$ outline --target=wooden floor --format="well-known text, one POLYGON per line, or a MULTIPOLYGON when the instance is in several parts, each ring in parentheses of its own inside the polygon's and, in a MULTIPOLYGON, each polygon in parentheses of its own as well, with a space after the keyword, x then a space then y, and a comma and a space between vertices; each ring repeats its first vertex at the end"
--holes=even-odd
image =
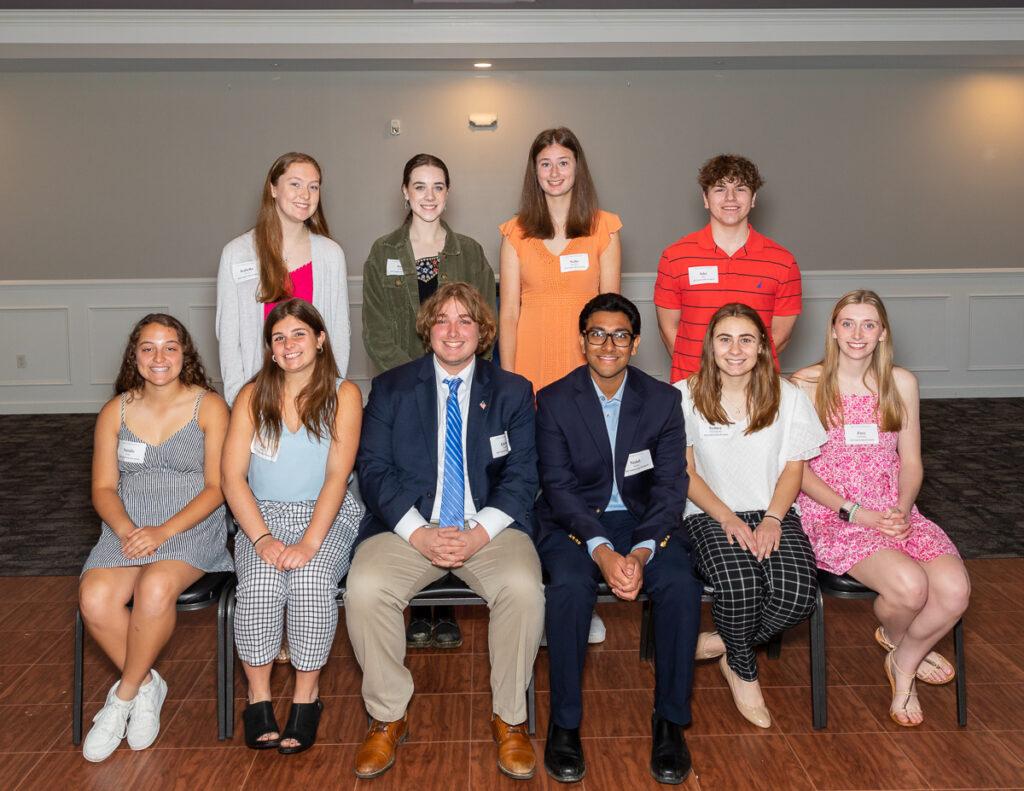
MULTIPOLYGON (((320 687, 326 705, 317 747, 297 757, 253 752, 243 746, 238 725, 233 742, 216 741, 213 609, 184 615, 158 666, 170 684, 160 737, 154 748, 134 753, 124 745, 102 765, 88 764, 70 741, 72 631, 76 579, 71 577, 0 577, 0 789, 187 789, 276 788, 481 789, 559 787, 540 770, 533 782, 517 783, 498 774, 488 728, 489 704, 485 609, 463 610, 464 647, 451 653, 412 652, 409 662, 418 688, 410 709, 412 741, 400 748, 395 768, 378 780, 357 783, 352 773, 353 756, 366 724, 359 694, 360 676, 342 626, 320 687)), ((686 732, 696 771, 687 789, 813 789, 1024 788, 1024 559, 969 561, 974 591, 966 622, 970 722, 965 729, 956 728, 954 687, 920 687, 927 722, 915 730, 900 729, 887 720, 888 690, 881 667, 883 655, 872 639, 874 624, 867 601, 826 601, 831 720, 827 732, 812 732, 806 626, 790 631, 780 660, 760 659, 761 681, 776 723, 766 732, 747 724, 737 713, 714 662, 697 667, 692 725, 686 732)), ((649 666, 638 661, 639 605, 615 604, 600 609, 608 627, 608 641, 591 649, 586 667, 584 741, 589 772, 580 789, 657 788, 647 771, 653 676, 649 666)), ((113 681, 113 669, 89 642, 86 667, 87 723, 113 681)), ((543 648, 537 662, 539 734, 547 726, 547 656, 543 648)), ((278 717, 287 714, 287 671, 275 670, 278 717)), ((949 639, 941 647, 952 657, 949 639)))

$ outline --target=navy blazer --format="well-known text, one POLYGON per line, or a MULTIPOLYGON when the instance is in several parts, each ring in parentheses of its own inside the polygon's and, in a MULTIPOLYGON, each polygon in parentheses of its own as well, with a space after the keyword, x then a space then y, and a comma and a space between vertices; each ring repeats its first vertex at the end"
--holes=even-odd
MULTIPOLYGON (((375 376, 364 415, 357 463, 359 487, 367 509, 356 542, 393 529, 410 508, 416 507, 427 520, 432 514, 437 487, 438 407, 433 353, 375 376)), ((499 509, 513 518, 515 527, 532 533, 532 513, 538 485, 533 388, 527 379, 504 370, 477 356, 471 387, 466 432, 466 458, 469 482, 476 511, 488 506, 499 509), (490 439, 508 432, 509 454, 494 459, 490 439)))
POLYGON ((542 492, 536 507, 538 541, 553 530, 565 530, 584 542, 605 534, 599 519, 611 497, 613 469, 621 499, 638 524, 633 534, 633 545, 648 540, 659 542, 680 525, 688 487, 685 457, 685 432, 679 391, 629 365, 621 404, 613 456, 604 418, 588 365, 583 365, 540 391, 537 398, 537 445, 542 492), (654 467, 628 476, 624 474, 629 455, 648 450, 654 467))

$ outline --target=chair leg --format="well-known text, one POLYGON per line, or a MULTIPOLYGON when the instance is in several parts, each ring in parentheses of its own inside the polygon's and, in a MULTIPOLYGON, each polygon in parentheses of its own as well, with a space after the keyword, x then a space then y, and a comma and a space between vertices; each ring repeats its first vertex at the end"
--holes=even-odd
POLYGON ((957 720, 960 727, 967 726, 967 699, 963 622, 962 617, 955 625, 953 630, 956 670, 957 720))
POLYGON ((532 676, 527 691, 527 730, 530 735, 535 735, 536 731, 536 712, 535 689, 535 676, 532 676))
POLYGON ((226 601, 226 620, 224 632, 225 644, 225 654, 223 658, 224 690, 224 699, 225 707, 223 724, 225 739, 233 738, 235 712, 234 683, 235 655, 233 628, 236 599, 233 585, 226 601))
POLYGON ((776 660, 780 658, 784 632, 780 632, 767 643, 767 656, 769 659, 776 660))
POLYGON ((76 614, 74 644, 74 665, 72 721, 72 740, 74 745, 81 745, 83 725, 83 696, 84 674, 84 626, 81 612, 77 609, 76 614))
POLYGON ((816 594, 816 606, 809 619, 810 643, 812 710, 813 729, 818 730, 826 728, 828 722, 827 677, 824 615, 824 600, 820 588, 816 594))
POLYGON ((218 740, 226 740, 227 695, 226 678, 226 640, 227 600, 232 586, 229 581, 219 595, 217 610, 217 648, 216 675, 218 734, 218 740))

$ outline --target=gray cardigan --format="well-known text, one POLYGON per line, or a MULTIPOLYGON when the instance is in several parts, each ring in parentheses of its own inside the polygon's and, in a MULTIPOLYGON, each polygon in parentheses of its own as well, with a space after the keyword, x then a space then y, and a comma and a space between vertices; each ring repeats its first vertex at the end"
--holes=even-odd
MULTIPOLYGON (((257 258, 254 246, 254 232, 250 230, 229 242, 224 248, 220 260, 217 283, 216 327, 225 400, 232 405, 242 386, 257 373, 262 365, 263 347, 263 304, 255 299, 259 283, 257 258)), ((341 376, 345 377, 349 360, 351 336, 345 255, 339 245, 327 237, 311 234, 313 289, 312 301, 323 317, 341 376)))

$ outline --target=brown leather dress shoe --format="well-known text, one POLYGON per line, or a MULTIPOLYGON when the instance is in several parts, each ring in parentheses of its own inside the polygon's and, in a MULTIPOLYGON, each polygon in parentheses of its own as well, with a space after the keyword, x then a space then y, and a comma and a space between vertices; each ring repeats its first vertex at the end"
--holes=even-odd
POLYGON ((498 746, 498 767, 503 774, 515 779, 528 779, 534 776, 536 764, 536 758, 528 736, 526 723, 515 725, 509 725, 496 715, 492 714, 491 724, 493 737, 498 746))
POLYGON ((374 778, 386 772, 394 764, 397 745, 406 740, 408 734, 407 717, 396 721, 386 722, 372 720, 366 736, 356 755, 355 764, 355 775, 362 779, 374 778))

